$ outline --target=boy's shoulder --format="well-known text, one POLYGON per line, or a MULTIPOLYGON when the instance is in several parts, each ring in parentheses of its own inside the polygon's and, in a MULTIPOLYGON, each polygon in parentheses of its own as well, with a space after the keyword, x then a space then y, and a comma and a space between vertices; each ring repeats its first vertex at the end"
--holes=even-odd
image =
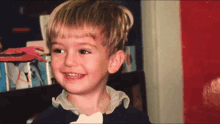
POLYGON ((66 110, 59 106, 60 107, 56 108, 52 105, 50 106, 45 110, 41 113, 40 114, 32 123, 33 124, 42 124, 40 123, 44 124, 57 123, 67 123, 69 124, 69 122, 76 121, 78 117, 78 116, 74 114, 70 111, 66 110))
POLYGON ((126 114, 127 112, 127 119, 128 117, 130 121, 128 122, 137 123, 146 123, 144 124, 149 123, 150 124, 149 118, 148 114, 142 111, 138 110, 139 109, 132 107, 130 107, 128 108, 126 114))
POLYGON ((128 107, 126 110, 122 104, 120 105, 116 108, 114 112, 108 115, 104 115, 104 123, 142 123, 147 124, 147 123, 151 124, 150 123, 149 119, 148 114, 133 107, 128 107))

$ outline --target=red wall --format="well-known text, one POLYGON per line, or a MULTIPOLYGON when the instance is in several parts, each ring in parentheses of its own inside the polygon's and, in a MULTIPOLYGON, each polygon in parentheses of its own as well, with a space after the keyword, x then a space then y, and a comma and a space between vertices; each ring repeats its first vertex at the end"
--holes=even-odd
POLYGON ((194 123, 192 122, 201 123, 215 123, 220 122, 220 59, 220 5, 220 1, 180 1, 181 21, 182 47, 183 70, 184 88, 184 111, 185 123, 194 123))

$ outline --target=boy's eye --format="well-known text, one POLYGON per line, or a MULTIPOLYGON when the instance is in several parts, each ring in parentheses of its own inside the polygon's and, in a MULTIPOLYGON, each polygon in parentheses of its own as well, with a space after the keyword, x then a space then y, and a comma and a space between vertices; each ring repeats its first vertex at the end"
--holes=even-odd
POLYGON ((64 53, 64 50, 60 49, 54 49, 53 52, 56 53, 64 53))
POLYGON ((80 52, 79 50, 80 54, 87 54, 92 53, 86 50, 80 50, 80 52))

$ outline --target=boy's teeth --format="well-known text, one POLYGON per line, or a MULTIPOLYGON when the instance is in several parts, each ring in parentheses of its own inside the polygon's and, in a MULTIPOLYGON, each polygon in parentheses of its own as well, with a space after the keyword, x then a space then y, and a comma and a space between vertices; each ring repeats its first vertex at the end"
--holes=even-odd
POLYGON ((76 77, 81 76, 81 74, 71 73, 66 73, 66 76, 69 77, 76 77))
POLYGON ((73 73, 67 73, 68 76, 74 76, 79 75, 75 73, 71 74, 73 73))

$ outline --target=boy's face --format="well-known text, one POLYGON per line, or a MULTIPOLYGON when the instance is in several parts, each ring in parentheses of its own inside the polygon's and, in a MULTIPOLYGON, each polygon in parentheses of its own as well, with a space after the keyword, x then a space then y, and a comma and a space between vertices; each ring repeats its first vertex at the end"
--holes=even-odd
POLYGON ((108 77, 108 68, 110 60, 108 55, 109 55, 105 48, 102 44, 103 37, 99 36, 95 37, 90 36, 88 32, 95 32, 94 28, 86 28, 73 30, 74 37, 66 38, 56 38, 52 40, 51 53, 51 64, 54 75, 59 84, 70 93, 75 94, 85 94, 85 93, 97 90, 97 89, 105 87, 108 77))

